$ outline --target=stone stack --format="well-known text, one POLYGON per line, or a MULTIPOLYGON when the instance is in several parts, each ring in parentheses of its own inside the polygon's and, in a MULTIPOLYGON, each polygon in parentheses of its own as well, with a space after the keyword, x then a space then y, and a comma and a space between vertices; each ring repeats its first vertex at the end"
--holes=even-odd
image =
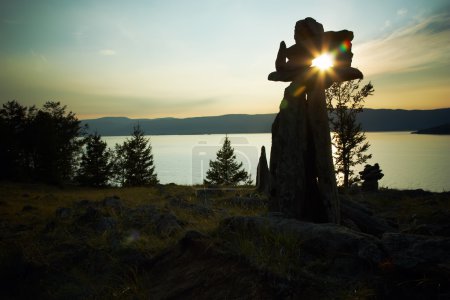
POLYGON ((288 217, 306 221, 340 223, 340 207, 332 157, 330 131, 326 104, 325 91, 332 83, 362 78, 363 74, 357 69, 351 67, 352 55, 351 48, 352 32, 345 30, 337 32, 325 32, 323 26, 312 18, 307 18, 296 23, 294 36, 295 44, 289 47, 281 41, 275 64, 276 71, 269 74, 268 79, 272 81, 292 82, 285 90, 284 97, 280 106, 280 110, 272 126, 272 146, 270 164, 270 203, 269 207, 272 212, 279 212, 288 217), (310 65, 315 57, 325 53, 333 55, 335 65, 329 70, 321 70, 310 65))
POLYGON ((373 164, 373 166, 369 164, 365 165, 365 167, 363 171, 359 172, 360 176, 363 181, 362 185, 362 189, 365 191, 377 191, 378 189, 378 180, 380 180, 384 175, 377 162, 374 166, 373 164))

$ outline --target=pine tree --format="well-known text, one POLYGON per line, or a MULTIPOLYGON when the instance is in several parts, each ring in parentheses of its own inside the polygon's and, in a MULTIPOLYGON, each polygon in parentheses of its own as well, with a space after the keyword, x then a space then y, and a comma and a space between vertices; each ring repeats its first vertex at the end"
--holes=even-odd
POLYGON ((79 155, 83 141, 78 137, 82 134, 82 129, 78 120, 73 112, 66 112, 66 107, 57 102, 48 101, 44 104, 42 109, 39 109, 29 121, 29 139, 32 146, 31 153, 31 163, 34 169, 34 175, 38 180, 42 180, 51 183, 61 183, 72 180, 75 174, 77 163, 76 159, 79 155))
POLYGON ((359 179, 354 176, 354 167, 364 163, 373 156, 366 153, 371 145, 366 141, 366 137, 361 125, 357 120, 357 115, 363 111, 363 104, 366 97, 373 94, 374 90, 371 83, 366 84, 360 89, 361 80, 357 81, 349 81, 342 83, 334 83, 330 88, 326 90, 327 105, 330 113, 330 128, 333 132, 332 144, 337 149, 334 155, 336 172, 343 177, 341 181, 344 188, 348 188, 353 183, 359 179))
POLYGON ((122 185, 131 186, 154 185, 159 183, 155 169, 151 145, 150 140, 144 137, 144 133, 139 125, 134 127, 133 133, 131 138, 126 140, 122 145, 116 145, 115 167, 114 169, 116 173, 116 178, 122 185))
POLYGON ((108 183, 112 175, 111 151, 107 147, 106 142, 102 141, 100 136, 96 131, 95 133, 87 136, 84 140, 86 147, 82 154, 80 166, 77 178, 79 183, 83 185, 99 187, 108 185, 108 183))
POLYGON ((205 183, 206 184, 233 186, 239 185, 239 183, 250 184, 252 183, 251 176, 242 168, 243 164, 242 162, 238 163, 236 160, 236 156, 229 140, 226 135, 222 148, 217 152, 217 160, 209 162, 210 169, 207 172, 205 183))
POLYGON ((0 134, 2 138, 0 140, 0 178, 3 178, 11 180, 21 179, 25 169, 27 168, 25 146, 25 137, 27 125, 27 108, 21 105, 16 100, 3 104, 0 110, 0 134))

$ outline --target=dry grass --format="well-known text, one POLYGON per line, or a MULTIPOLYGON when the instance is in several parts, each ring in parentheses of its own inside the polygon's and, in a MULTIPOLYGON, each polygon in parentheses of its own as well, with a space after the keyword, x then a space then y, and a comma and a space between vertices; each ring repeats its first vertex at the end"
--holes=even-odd
POLYGON ((208 234, 214 232, 223 218, 232 215, 255 215, 265 211, 265 206, 251 209, 230 204, 223 199, 234 197, 236 192, 228 191, 216 197, 196 198, 196 188, 189 186, 178 186, 172 185, 153 187, 113 188, 95 189, 69 186, 63 188, 34 184, 0 183, 0 271, 0 280, 7 278, 2 284, 11 291, 5 294, 6 298, 26 298, 37 295, 44 298, 117 298, 142 298, 147 288, 145 271, 138 270, 141 263, 151 259, 175 243, 189 230, 195 230, 208 234), (74 203, 84 200, 100 203, 105 197, 118 196, 125 207, 130 209, 145 205, 152 205, 162 213, 171 213, 184 224, 181 230, 169 236, 159 236, 152 224, 145 224, 139 228, 133 228, 128 225, 126 213, 103 207, 100 211, 107 217, 117 221, 117 226, 113 231, 96 232, 87 226, 76 223, 74 219, 64 220, 55 217, 55 212, 60 206, 75 209, 74 203), (186 204, 201 205, 208 208, 212 213, 205 216, 188 209, 169 204, 172 198, 184 199, 186 204), (28 289, 22 288, 29 285, 28 289))

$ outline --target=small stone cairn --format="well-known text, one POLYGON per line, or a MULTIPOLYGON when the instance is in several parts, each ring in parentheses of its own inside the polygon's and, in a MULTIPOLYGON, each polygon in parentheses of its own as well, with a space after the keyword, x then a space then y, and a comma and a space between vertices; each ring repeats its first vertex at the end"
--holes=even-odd
POLYGON ((365 191, 377 191, 378 189, 378 180, 380 180, 384 175, 381 170, 378 163, 375 163, 373 166, 369 164, 365 165, 365 167, 363 171, 359 172, 360 176, 360 177, 363 181, 362 185, 362 189, 365 191))

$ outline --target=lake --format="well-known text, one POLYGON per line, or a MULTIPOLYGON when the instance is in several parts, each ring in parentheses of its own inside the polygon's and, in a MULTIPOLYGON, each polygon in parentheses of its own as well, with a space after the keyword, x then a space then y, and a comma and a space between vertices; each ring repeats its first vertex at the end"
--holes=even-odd
MULTIPOLYGON (((385 175, 379 182, 381 187, 404 189, 416 189, 420 188, 434 192, 450 191, 450 136, 428 135, 418 135, 407 132, 367 132, 367 139, 371 145, 369 151, 374 157, 367 162, 370 164, 379 163, 380 167, 385 175)), ((225 136, 221 133, 211 135, 181 135, 149 136, 153 150, 156 171, 160 182, 164 184, 172 182, 178 184, 189 185, 201 183, 209 166, 209 160, 214 160, 217 152, 222 145, 225 136)), ((242 161, 246 169, 251 171, 252 177, 255 183, 256 177, 256 172, 261 146, 265 146, 268 161, 270 157, 271 133, 262 134, 228 134, 238 160, 242 161)), ((102 137, 111 148, 117 143, 121 143, 128 137, 124 136, 102 137)))

